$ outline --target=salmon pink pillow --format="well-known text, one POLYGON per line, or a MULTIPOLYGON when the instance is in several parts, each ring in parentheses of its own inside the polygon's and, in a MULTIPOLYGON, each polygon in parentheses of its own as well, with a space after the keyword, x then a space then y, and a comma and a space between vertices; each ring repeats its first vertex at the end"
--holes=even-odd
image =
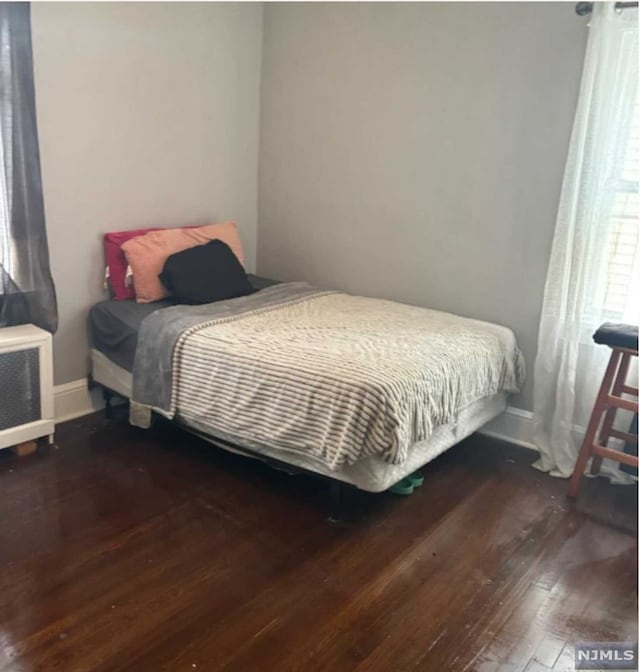
POLYGON ((133 274, 133 282, 137 303, 148 303, 165 298, 168 294, 158 277, 168 257, 180 251, 218 239, 226 243, 241 263, 245 264, 243 250, 235 222, 230 221, 191 229, 166 229, 154 231, 130 239, 121 246, 133 274))

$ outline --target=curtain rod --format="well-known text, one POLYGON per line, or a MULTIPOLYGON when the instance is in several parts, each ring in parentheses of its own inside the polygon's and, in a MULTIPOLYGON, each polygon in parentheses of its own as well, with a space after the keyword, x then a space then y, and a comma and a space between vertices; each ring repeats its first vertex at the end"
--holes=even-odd
MULTIPOLYGON (((580 2, 576 4, 575 10, 578 15, 582 16, 587 15, 591 13, 593 9, 593 2, 580 2)), ((620 1, 615 3, 615 10, 620 11, 627 8, 638 8, 638 2, 624 2, 620 1)))

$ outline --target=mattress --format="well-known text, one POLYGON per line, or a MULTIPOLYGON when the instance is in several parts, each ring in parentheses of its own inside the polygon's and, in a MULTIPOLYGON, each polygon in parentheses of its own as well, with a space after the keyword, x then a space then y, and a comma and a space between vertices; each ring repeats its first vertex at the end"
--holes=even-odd
MULTIPOLYGON (((140 327, 144 319, 156 311, 176 304, 175 300, 167 299, 151 303, 137 303, 133 300, 116 301, 112 300, 102 301, 91 308, 89 314, 89 336, 91 347, 102 353, 113 362, 130 373, 133 368, 140 327)), ((272 280, 249 274, 249 279, 253 287, 259 290, 277 283, 272 280)))
MULTIPOLYGON (((330 470, 320 461, 309 456, 282 449, 278 450, 254 446, 245 446, 239 441, 234 441, 240 450, 236 451, 219 442, 198 424, 179 419, 186 429, 195 433, 217 446, 232 452, 242 452, 243 447, 267 458, 273 459, 335 479, 351 484, 365 491, 378 492, 386 490, 392 485, 429 462, 479 429, 506 409, 506 394, 500 393, 479 400, 460 410, 455 419, 448 424, 437 427, 428 440, 417 443, 410 448, 407 460, 401 464, 392 465, 375 455, 367 457, 337 470, 330 470)), ((93 378, 96 382, 105 386, 126 398, 130 398, 132 387, 132 373, 119 366, 98 350, 92 348, 91 353, 93 378)))

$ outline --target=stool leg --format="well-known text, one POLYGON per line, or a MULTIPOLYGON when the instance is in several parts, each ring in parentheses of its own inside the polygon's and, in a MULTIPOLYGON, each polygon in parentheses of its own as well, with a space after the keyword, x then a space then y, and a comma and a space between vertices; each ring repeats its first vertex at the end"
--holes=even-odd
POLYGON ((613 350, 601 385, 598 394, 584 438, 569 485, 568 492, 568 497, 576 497, 585 468, 590 456, 594 442, 603 412, 606 408, 606 399, 609 394, 618 366, 621 354, 618 350, 613 350))
MULTIPOLYGON (((621 360, 611 393, 614 396, 620 396, 625 385, 627 375, 631 359, 631 355, 623 352, 621 360)), ((607 446, 616 416, 616 407, 609 407, 606 412, 599 438, 600 445, 607 446)), ((595 475, 599 474, 603 458, 596 454, 592 459, 591 474, 595 475)))

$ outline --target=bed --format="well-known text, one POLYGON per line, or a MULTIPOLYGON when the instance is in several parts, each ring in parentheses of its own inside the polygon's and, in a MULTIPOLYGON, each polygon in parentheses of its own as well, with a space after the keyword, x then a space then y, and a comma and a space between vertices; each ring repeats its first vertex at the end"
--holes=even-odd
POLYGON ((512 332, 507 328, 413 306, 319 289, 305 283, 278 283, 250 275, 255 294, 203 306, 182 306, 167 300, 150 304, 137 304, 133 301, 103 301, 92 308, 89 317, 93 382, 130 400, 130 422, 147 428, 153 413, 160 414, 226 449, 297 470, 309 471, 372 493, 384 491, 471 434, 505 410, 508 395, 519 390, 524 378, 523 360, 512 332))

